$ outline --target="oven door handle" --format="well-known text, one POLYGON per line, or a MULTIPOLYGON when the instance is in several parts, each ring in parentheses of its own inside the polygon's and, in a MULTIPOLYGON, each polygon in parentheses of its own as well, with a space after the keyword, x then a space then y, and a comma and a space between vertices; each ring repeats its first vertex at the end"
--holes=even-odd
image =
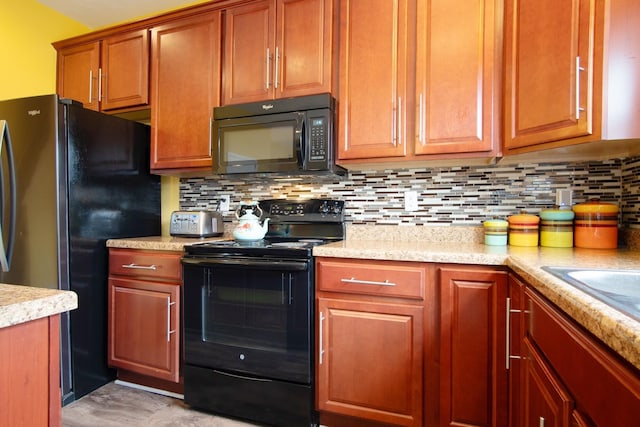
POLYGON ((252 269, 260 269, 274 271, 306 271, 309 267, 308 262, 304 261, 280 260, 268 259, 250 259, 244 258, 240 259, 236 259, 229 257, 231 258, 217 258, 213 259, 207 258, 183 258, 182 261, 183 265, 208 266, 230 266, 247 268, 252 269))

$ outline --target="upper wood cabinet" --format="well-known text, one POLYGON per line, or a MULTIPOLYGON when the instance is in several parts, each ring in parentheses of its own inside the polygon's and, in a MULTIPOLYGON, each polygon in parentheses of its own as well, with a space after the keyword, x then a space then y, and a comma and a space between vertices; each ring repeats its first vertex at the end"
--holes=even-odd
POLYGON ((413 0, 342 0, 340 4, 340 38, 338 160, 371 159, 385 157, 404 157, 407 153, 407 95, 408 37, 409 6, 415 4, 413 0))
POLYGON ((87 108, 98 111, 99 107, 97 92, 97 84, 99 75, 100 63, 100 41, 95 42, 66 47, 59 49, 57 55, 57 92, 59 96, 75 100, 80 102, 87 108))
POLYGON ((225 44, 223 74, 223 104, 232 104, 328 92, 332 92, 333 42, 333 0, 260 0, 225 10, 225 44))
POLYGON ((503 8, 498 6, 502 3, 495 0, 482 0, 471 2, 467 0, 418 0, 417 15, 415 155, 470 153, 488 153, 498 147, 500 142, 499 136, 501 112, 501 29, 503 8))
POLYGON ((640 90, 637 84, 640 66, 640 3, 633 0, 581 0, 560 2, 553 0, 507 0, 505 14, 505 68, 504 145, 507 154, 562 146, 591 141, 636 138, 640 137, 640 90))
POLYGON ((169 173, 184 170, 198 170, 209 171, 211 167, 210 131, 213 108, 219 105, 220 79, 221 12, 218 10, 177 20, 152 28, 151 100, 151 169, 157 173, 169 173))
POLYGON ((77 44, 70 44, 62 42, 53 44, 58 51, 57 67, 57 92, 61 97, 73 99, 82 103, 87 108, 98 111, 108 111, 120 109, 147 106, 149 97, 149 37, 147 28, 112 35, 99 40, 77 44))

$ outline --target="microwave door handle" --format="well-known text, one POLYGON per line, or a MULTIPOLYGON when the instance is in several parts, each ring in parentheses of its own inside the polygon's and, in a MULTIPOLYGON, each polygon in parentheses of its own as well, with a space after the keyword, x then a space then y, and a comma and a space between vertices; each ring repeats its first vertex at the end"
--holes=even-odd
POLYGON ((298 159, 298 163, 304 171, 306 167, 307 155, 307 142, 304 137, 304 120, 305 116, 304 113, 299 113, 296 121, 296 125, 294 135, 295 135, 296 151, 298 159))
MULTIPOLYGON (((8 123, 4 120, 0 120, 0 155, 2 155, 3 141, 6 142, 7 168, 7 172, 10 182, 9 195, 10 201, 9 212, 5 211, 4 199, 0 201, 0 207, 2 210, 0 213, 0 265, 3 272, 9 271, 12 257, 16 228, 16 207, 17 205, 15 167, 11 140, 8 123), (2 227, 4 223, 4 218, 7 213, 9 216, 9 235, 7 245, 5 251, 4 238, 2 227)), ((4 172, 0 170, 0 196, 4 191, 4 172)))

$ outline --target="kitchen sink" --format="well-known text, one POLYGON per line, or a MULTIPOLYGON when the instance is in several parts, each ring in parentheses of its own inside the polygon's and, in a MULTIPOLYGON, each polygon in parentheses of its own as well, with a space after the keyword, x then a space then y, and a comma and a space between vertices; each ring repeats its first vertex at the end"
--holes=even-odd
POLYGON ((640 321, 640 270, 596 269, 590 269, 544 266, 543 269, 570 284, 618 310, 640 321))

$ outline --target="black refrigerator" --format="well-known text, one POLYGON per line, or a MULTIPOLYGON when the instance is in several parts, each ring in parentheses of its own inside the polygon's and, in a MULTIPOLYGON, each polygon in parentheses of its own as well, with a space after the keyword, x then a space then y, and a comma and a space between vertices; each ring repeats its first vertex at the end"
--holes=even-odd
POLYGON ((72 402, 115 378, 115 371, 107 367, 107 292, 108 258, 106 240, 111 238, 161 235, 160 178, 149 173, 150 132, 147 125, 84 109, 80 103, 59 99, 55 94, 0 101, 0 221, 2 242, 0 252, 0 282, 75 291, 78 296, 78 308, 61 316, 61 384, 63 405, 72 402))

